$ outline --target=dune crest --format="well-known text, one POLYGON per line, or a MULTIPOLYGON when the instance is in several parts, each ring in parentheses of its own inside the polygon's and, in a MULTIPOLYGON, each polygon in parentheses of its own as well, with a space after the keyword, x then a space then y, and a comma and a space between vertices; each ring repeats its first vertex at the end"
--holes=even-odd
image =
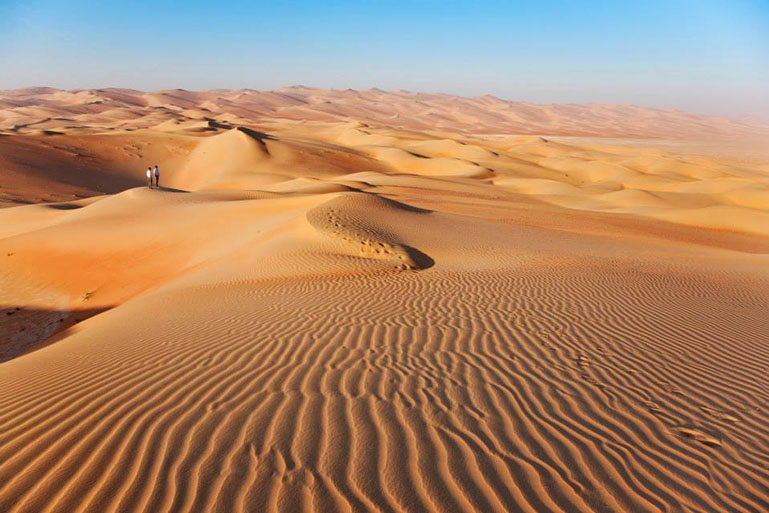
POLYGON ((330 235, 335 239, 343 241, 344 251, 360 257, 385 260, 395 265, 396 269, 409 270, 424 269, 434 265, 434 260, 419 250, 403 243, 393 231, 393 225, 398 223, 409 224, 413 216, 423 215, 428 212, 366 193, 347 193, 311 210, 307 215, 308 220, 319 232, 330 235), (374 211, 378 214, 374 220, 371 215, 374 211))
POLYGON ((189 132, 203 132, 233 125, 253 123, 268 119, 333 122, 353 120, 364 128, 366 123, 420 131, 425 130, 491 134, 538 134, 611 137, 646 137, 684 139, 769 138, 769 126, 756 123, 670 110, 615 104, 535 104, 483 96, 474 98, 404 91, 362 90, 333 90, 302 87, 288 87, 276 91, 231 90, 198 91, 174 90, 146 92, 114 88, 66 91, 49 88, 30 88, 0 91, 0 130, 15 133, 27 133, 32 130, 63 129, 84 131, 152 128, 156 130, 182 129, 189 132))

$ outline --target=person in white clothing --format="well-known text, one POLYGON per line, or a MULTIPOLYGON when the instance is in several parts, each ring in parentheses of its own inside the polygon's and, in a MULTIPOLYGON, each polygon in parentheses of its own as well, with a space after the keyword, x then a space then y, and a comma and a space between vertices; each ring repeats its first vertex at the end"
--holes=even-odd
POLYGON ((152 169, 149 167, 148 166, 146 173, 146 174, 148 181, 148 187, 151 188, 152 188, 153 181, 152 176, 152 169))

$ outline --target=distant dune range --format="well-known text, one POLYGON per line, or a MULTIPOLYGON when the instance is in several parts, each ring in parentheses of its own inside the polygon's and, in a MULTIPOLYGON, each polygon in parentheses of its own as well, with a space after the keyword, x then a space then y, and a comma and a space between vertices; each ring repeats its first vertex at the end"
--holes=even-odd
POLYGON ((678 112, 610 105, 533 105, 490 98, 379 91, 329 91, 295 87, 276 91, 141 92, 119 89, 72 91, 38 88, 0 92, 0 206, 0 241, 0 512, 161 512, 346 511, 419 512, 769 512, 769 162, 766 127, 678 112), (160 164, 162 190, 147 189, 143 169, 160 164))
POLYGON ((520 134, 689 139, 769 138, 769 126, 679 111, 613 104, 535 104, 518 101, 507 101, 488 95, 469 98, 450 95, 378 90, 328 90, 294 86, 272 91, 238 90, 188 91, 179 89, 151 92, 112 88, 68 91, 42 87, 0 91, 0 129, 9 133, 33 133, 61 129, 85 131, 150 128, 173 131, 183 128, 194 131, 214 128, 219 123, 247 124, 266 119, 333 122, 354 120, 402 129, 488 134, 520 134))

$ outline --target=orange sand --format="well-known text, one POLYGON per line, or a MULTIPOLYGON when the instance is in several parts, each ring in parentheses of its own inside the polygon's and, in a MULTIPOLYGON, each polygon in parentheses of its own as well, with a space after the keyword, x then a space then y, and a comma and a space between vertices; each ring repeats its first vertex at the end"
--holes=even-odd
POLYGON ((44 89, 0 93, 0 202, 13 208, 0 209, 0 512, 476 511, 579 512, 754 512, 769 511, 769 161, 751 141, 764 129, 725 121, 712 121, 720 141, 695 150, 704 133, 697 116, 659 111, 666 122, 651 122, 643 109, 618 106, 546 106, 516 125, 492 97, 452 102, 446 95, 293 89, 276 92, 142 93, 120 90, 70 92, 44 89), (154 163, 161 165, 161 190, 147 190, 142 170, 154 163), (667 137, 663 142, 585 138, 599 133, 620 137, 667 137), (579 135, 582 139, 533 135, 493 136, 526 125, 516 132, 579 135), (757 149, 750 157, 739 157, 741 147, 757 149))

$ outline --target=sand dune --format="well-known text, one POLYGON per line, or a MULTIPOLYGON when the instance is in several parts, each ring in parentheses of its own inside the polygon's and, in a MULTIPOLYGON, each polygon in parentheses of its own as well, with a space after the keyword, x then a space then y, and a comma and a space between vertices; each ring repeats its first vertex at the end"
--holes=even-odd
POLYGON ((377 125, 422 131, 441 131, 492 134, 557 134, 573 136, 682 138, 694 140, 709 139, 757 139, 767 141, 769 127, 755 123, 698 115, 680 111, 611 104, 537 104, 504 100, 487 95, 471 98, 403 91, 361 90, 327 90, 295 86, 273 91, 238 90, 189 91, 183 89, 148 92, 114 88, 66 91, 49 88, 30 88, 0 91, 0 132, 27 133, 33 130, 67 129, 83 131, 152 128, 166 129, 173 124, 189 125, 192 130, 207 129, 206 123, 247 124, 272 119, 331 122, 346 122, 350 120, 377 125))
MULTIPOLYGON (((373 91, 317 91, 299 88, 280 92, 168 92, 20 90, 1 96, 5 119, 55 108, 78 122, 52 136, 17 127, 0 140, 1 195, 7 206, 0 211, 0 512, 310 511, 469 512, 761 512, 769 510, 769 292, 769 166, 766 159, 735 157, 733 139, 700 153, 687 141, 646 142, 464 133, 463 127, 503 119, 508 104, 491 97, 475 98, 466 109, 447 96, 373 91), (421 122, 448 118, 435 107, 441 105, 465 120, 453 132, 374 125, 370 119, 396 110, 406 120, 407 102, 387 107, 371 98, 405 97, 433 109, 421 122), (144 186, 142 169, 158 162, 163 172, 159 191, 144 186), (163 115, 118 116, 115 103, 137 114, 152 108, 163 115), (281 114, 260 123, 238 123, 263 111, 281 114), (316 121, 286 119, 292 113, 312 112, 316 121), (325 108, 321 97, 340 101, 325 108)), ((563 126, 573 126, 575 106, 558 106, 563 126)), ((606 116, 621 110, 647 120, 644 109, 601 107, 606 116)), ((515 115, 537 120, 538 108, 529 105, 515 115)))

